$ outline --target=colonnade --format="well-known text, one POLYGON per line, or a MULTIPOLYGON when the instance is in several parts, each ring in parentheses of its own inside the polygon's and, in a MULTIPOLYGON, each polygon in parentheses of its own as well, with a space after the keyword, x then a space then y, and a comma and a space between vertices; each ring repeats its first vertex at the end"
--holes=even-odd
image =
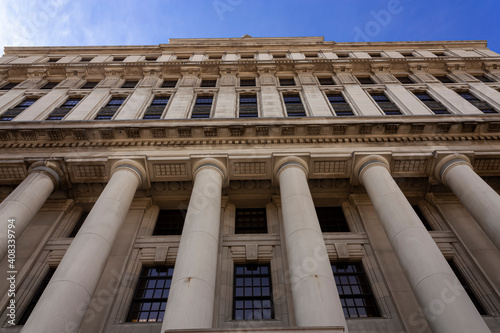
MULTIPOLYGON (((66 253, 22 331, 27 332, 77 332, 80 326, 107 261, 116 236, 129 210, 136 191, 146 179, 146 171, 139 163, 129 160, 121 160, 113 165, 110 179, 66 253)), ((280 160, 275 167, 275 175, 280 187, 284 235, 296 323, 301 327, 343 327, 347 333, 347 327, 323 237, 307 181, 308 167, 304 160, 296 157, 288 157, 280 160), (312 258, 317 265, 306 271, 296 269, 312 258)), ((181 329, 211 329, 214 310, 217 259, 218 254, 222 189, 228 175, 225 165, 216 159, 206 158, 195 164, 193 170, 194 185, 181 238, 162 330, 181 329)), ((380 155, 370 155, 359 160, 355 165, 354 176, 366 189, 396 256, 408 279, 422 309, 429 308, 437 295, 442 295, 448 286, 458 284, 457 279, 434 241, 391 176, 388 161, 380 155)), ((469 159, 462 155, 450 155, 436 165, 436 176, 451 189, 500 250, 500 196, 474 172, 469 159)), ((61 180, 60 172, 56 164, 41 162, 32 167, 26 179, 0 204, 0 260, 5 256, 7 247, 6 220, 15 217, 17 236, 23 231, 61 180)), ((446 305, 446 309, 439 315, 432 315, 427 318, 433 332, 491 332, 464 291, 446 305)))

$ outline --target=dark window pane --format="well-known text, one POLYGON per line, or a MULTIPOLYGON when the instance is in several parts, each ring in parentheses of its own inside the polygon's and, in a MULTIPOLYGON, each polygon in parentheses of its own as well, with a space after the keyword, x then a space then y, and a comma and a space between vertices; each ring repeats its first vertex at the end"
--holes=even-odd
POLYGON ((66 102, 59 107, 53 110, 46 119, 47 120, 60 120, 64 118, 81 100, 81 98, 71 98, 67 100, 66 101, 66 102))
POLYGON ((319 81, 321 85, 335 85, 335 83, 331 77, 327 77, 325 78, 318 78, 319 81))
POLYGON ((57 86, 60 82, 47 82, 45 85, 40 88, 41 89, 51 89, 57 86))
POLYGON ((135 88, 138 83, 138 81, 134 80, 129 80, 125 81, 121 87, 122 88, 135 88))
POLYGON ((279 78, 280 86, 295 86, 295 82, 293 78, 279 78))
POLYGON ((153 235, 181 235, 183 227, 186 214, 186 210, 182 210, 160 210, 153 233, 153 235))
POLYGON ((477 79, 483 82, 487 82, 485 83, 491 82, 495 82, 495 81, 484 75, 480 75, 476 76, 473 76, 477 79))
POLYGON ((113 97, 104 107, 100 109, 95 118, 97 120, 107 120, 112 119, 112 118, 121 105, 122 105, 126 98, 124 97, 113 97))
POLYGON ((56 269, 57 268, 51 267, 38 287, 32 297, 29 303, 17 322, 16 325, 24 325, 27 321, 32 312, 46 287, 48 284, 54 273, 56 269))
POLYGON ((69 236, 69 238, 74 238, 80 229, 84 222, 88 216, 89 212, 82 212, 77 222, 74 227, 69 236))
POLYGON ((300 95, 298 94, 284 94, 283 97, 288 117, 304 117, 306 116, 304 107, 301 101, 300 95))
POLYGON ((147 267, 147 266, 142 269, 131 306, 127 318, 127 322, 161 322, 163 318, 173 273, 173 267, 163 266, 147 267))
POLYGON ((216 87, 216 84, 217 80, 209 80, 203 79, 201 83, 201 87, 216 87))
POLYGON ((267 233, 267 227, 266 208, 251 208, 249 209, 236 209, 235 226, 235 233, 239 234, 267 233))
POLYGON ((357 77, 357 78, 361 85, 362 84, 375 84, 375 82, 369 77, 357 77))
POLYGON ((436 76, 434 77, 443 83, 454 83, 454 81, 452 81, 449 77, 445 75, 446 76, 436 76))
POLYGON ((246 288, 235 287, 233 298, 233 319, 238 320, 247 320, 274 319, 272 299, 271 284, 269 281, 269 286, 262 286, 261 280, 271 281, 270 268, 268 264, 249 264, 239 265, 234 266, 234 285, 240 284, 245 281, 246 288))
POLYGON ((342 207, 316 207, 316 211, 322 232, 350 232, 347 221, 343 212, 342 207))
POLYGON ((488 315, 486 311, 477 298, 469 284, 459 269, 456 265, 453 260, 447 260, 451 268, 455 274, 457 278, 462 285, 466 292, 478 311, 481 315, 488 315))
POLYGON ((358 317, 379 317, 380 315, 370 288, 364 281, 366 281, 365 275, 361 262, 337 262, 331 264, 340 298, 345 317, 347 318, 358 317))
POLYGON ((161 88, 175 88, 177 84, 178 80, 164 80, 161 86, 161 88))
POLYGON ((408 76, 400 76, 396 77, 402 84, 412 84, 415 82, 408 76))
POLYGON ((258 117, 257 95, 240 95, 239 110, 239 117, 241 118, 258 117))
POLYGON ((18 84, 19 83, 10 82, 6 84, 1 87, 0 86, 0 90, 10 90, 17 86, 18 84))
POLYGON ((339 116, 353 116, 354 114, 350 105, 345 99, 341 93, 328 93, 327 97, 334 110, 336 115, 339 116))
POLYGON ((100 81, 88 81, 79 89, 92 89, 96 87, 99 82, 100 81))
POLYGON ((417 215, 421 221, 424 225, 427 231, 432 231, 432 229, 428 221, 424 215, 423 214, 418 205, 414 205, 412 206, 417 215))
POLYGON ((209 118, 213 101, 213 96, 198 96, 195 105, 194 105, 191 118, 209 118))
POLYGON ((0 121, 10 121, 13 119, 37 101, 37 98, 26 98, 14 107, 9 109, 2 114, 0 116, 0 121))
POLYGON ((240 86, 256 86, 256 82, 255 78, 251 78, 247 79, 240 79, 240 86))

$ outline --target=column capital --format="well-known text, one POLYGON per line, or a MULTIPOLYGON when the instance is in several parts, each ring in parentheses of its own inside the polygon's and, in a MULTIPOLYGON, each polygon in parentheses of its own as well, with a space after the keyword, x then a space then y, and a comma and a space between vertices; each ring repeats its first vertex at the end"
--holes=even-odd
POLYGON ((145 169, 139 162, 128 159, 123 159, 116 162, 112 165, 110 174, 112 178, 113 173, 119 170, 120 169, 127 169, 132 172, 138 177, 139 181, 139 188, 144 186, 148 183, 147 174, 145 169))
POLYGON ((307 179, 309 171, 309 169, 307 163, 301 158, 294 156, 289 156, 284 158, 283 158, 276 162, 274 169, 274 173, 276 177, 277 182, 279 183, 279 174, 284 170, 287 168, 294 167, 300 168, 304 173, 307 179))
POLYGON ((380 155, 370 155, 360 159, 356 164, 354 168, 353 176, 355 180, 362 184, 362 173, 371 167, 376 166, 382 166, 386 168, 390 173, 390 165, 388 160, 384 157, 380 155))
POLYGON ((54 188, 57 188, 64 180, 64 174, 58 162, 52 161, 37 161, 30 166, 28 171, 29 173, 34 172, 41 172, 47 175, 51 178, 54 183, 54 188))
POLYGON ((228 172, 225 164, 219 160, 212 158, 204 158, 193 164, 193 180, 195 180, 198 173, 200 171, 205 168, 211 168, 217 171, 221 174, 223 180, 223 184, 226 184, 228 181, 228 172))
POLYGON ((453 167, 459 165, 467 165, 473 169, 470 159, 466 156, 462 154, 452 154, 447 156, 446 156, 439 161, 436 165, 434 172, 435 178, 442 182, 443 184, 447 185, 445 181, 446 175, 449 170, 453 167))

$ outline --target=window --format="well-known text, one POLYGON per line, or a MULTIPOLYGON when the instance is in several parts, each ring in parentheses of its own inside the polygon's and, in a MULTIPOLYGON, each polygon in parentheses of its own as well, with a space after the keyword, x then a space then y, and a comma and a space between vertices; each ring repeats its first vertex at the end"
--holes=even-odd
POLYGON ((327 97, 334 110, 336 115, 339 116, 354 116, 354 114, 351 107, 344 98, 342 94, 340 93, 328 93, 327 97))
POLYGON ((236 209, 235 224, 235 234, 245 234, 268 233, 267 226, 266 208, 251 208, 249 209, 236 209))
POLYGON ((139 279, 133 298, 133 300, 127 318, 127 322, 162 322, 169 294, 174 268, 169 266, 152 266, 150 267, 143 267, 139 279))
POLYGON ((126 98, 124 97, 113 97, 104 107, 100 109, 95 118, 95 120, 108 120, 112 119, 116 112, 121 106, 124 102, 126 98))
POLYGON ((126 56, 115 56, 114 58, 113 56, 113 61, 116 62, 123 62, 126 58, 126 56))
POLYGON ((195 105, 194 105, 191 118, 210 118, 210 114, 212 106, 213 100, 213 96, 198 96, 195 105))
POLYGON ((457 92, 458 94, 469 102, 484 113, 497 113, 497 111, 488 103, 479 99, 468 91, 464 92, 457 92))
POLYGON ((80 62, 89 62, 95 57, 82 57, 80 60, 80 62))
POLYGON ((377 52, 373 53, 369 53, 370 57, 374 58, 378 58, 382 57, 382 56, 380 52, 377 52))
POLYGON ((62 58, 48 58, 50 59, 46 62, 49 63, 54 63, 60 60, 62 58))
POLYGON ((280 86, 295 86, 295 80, 292 78, 280 78, 279 80, 280 86))
POLYGON ((414 205, 412 206, 415 212, 426 229, 426 230, 431 231, 433 230, 430 225, 428 221, 422 212, 418 205, 414 205))
POLYGON ((254 59, 255 55, 254 57, 254 54, 241 54, 240 57, 240 59, 254 59))
POLYGON ((320 77, 322 78, 318 78, 318 80, 321 86, 322 85, 335 85, 335 84, 334 80, 330 77, 320 77))
POLYGON ((447 55, 443 52, 445 51, 437 51, 432 53, 438 57, 443 57, 447 55))
POLYGON ((213 60, 220 60, 222 59, 222 55, 210 55, 209 54, 208 59, 213 60))
POLYGON ((57 82, 52 81, 48 82, 39 89, 52 89, 57 86, 60 82, 57 82))
POLYGON ((54 109, 49 115, 46 119, 47 120, 60 120, 64 118, 82 99, 83 98, 69 98, 59 107, 54 109))
POLYGON ((203 79, 200 86, 203 87, 216 87, 216 84, 217 80, 211 80, 203 79))
POLYGON ((24 325, 27 321, 44 291, 53 275, 56 269, 55 267, 50 267, 48 271, 36 290, 31 299, 29 303, 17 322, 16 325, 24 325))
POLYGON ((176 58, 178 60, 189 60, 190 58, 190 56, 188 55, 177 55, 176 58))
POLYGON ((362 265, 360 262, 336 262, 331 264, 344 314, 345 318, 370 317, 380 317, 379 312, 374 299, 373 294, 362 265))
POLYGON ((255 78, 241 78, 240 81, 240 86, 256 86, 256 82, 255 78))
POLYGON ((316 207, 316 212, 322 232, 350 232, 347 221, 343 212, 342 207, 338 206, 339 207, 316 207))
POLYGON ((475 75, 474 77, 479 80, 486 83, 491 82, 497 82, 488 77, 484 75, 475 75))
POLYGON ((37 98, 27 98, 18 104, 13 108, 8 109, 7 111, 0 115, 0 121, 10 121, 12 120, 21 113, 37 101, 37 98))
POLYGON ((17 86, 18 84, 19 83, 12 82, 8 82, 8 83, 4 85, 1 88, 0 86, 0 90, 10 90, 17 86))
POLYGON ((274 314, 272 296, 272 287, 270 269, 270 264, 236 264, 234 267, 234 285, 233 308, 233 319, 238 320, 253 320, 274 319, 274 314))
POLYGON ((177 84, 178 80, 164 80, 161 86, 161 88, 175 88, 177 84))
POLYGON ((440 76, 436 76, 434 77, 443 83, 453 83, 455 82, 448 77, 449 76, 444 75, 440 76))
POLYGON ((405 84, 412 84, 415 82, 408 76, 397 76, 398 81, 400 81, 400 83, 405 84))
POLYGON ((291 93, 287 94, 283 94, 283 97, 286 109, 287 115, 289 117, 305 117, 306 115, 304 107, 301 101, 300 95, 297 93, 291 93))
POLYGON ((371 93, 370 95, 379 106, 386 115, 399 115, 402 113, 401 112, 395 103, 394 103, 383 93, 371 93))
POLYGON ((161 117, 169 101, 170 96, 155 96, 150 106, 146 109, 143 119, 161 119, 161 117))
POLYGON ((312 59, 319 58, 319 56, 317 52, 314 52, 310 53, 304 53, 305 58, 308 59, 312 59))
POLYGON ((473 303, 480 314, 481 315, 488 315, 486 311, 479 301, 475 294, 474 293, 471 287, 459 269, 456 265, 453 260, 449 259, 448 258, 448 263, 455 274, 457 278, 462 285, 467 294, 473 303))
POLYGON ((356 77, 360 83, 361 84, 375 84, 375 82, 370 78, 372 77, 356 77))
POLYGON ((241 118, 245 118, 258 117, 257 95, 240 95, 239 106, 239 117, 241 118))
POLYGON ((158 56, 146 56, 145 59, 145 61, 156 61, 158 58, 158 56))
POLYGON ((98 85, 100 81, 88 81, 81 87, 79 88, 81 89, 93 89, 98 85))
POLYGON ((336 53, 336 54, 339 59, 344 58, 349 58, 349 53, 336 53))
POLYGON ((74 227, 69 236, 69 238, 73 238, 76 236, 89 214, 89 212, 82 212, 77 222, 74 227))
POLYGON ((280 54, 275 54, 271 55, 273 56, 273 59, 286 59, 286 54, 284 53, 278 53, 280 54))
POLYGON ((179 209, 177 210, 160 210, 153 233, 153 235, 181 235, 183 229, 185 218, 187 211, 179 209))
POLYGON ((135 88, 138 83, 138 81, 136 80, 126 80, 122 85, 120 88, 135 88))
POLYGON ((414 92, 414 95, 419 99, 435 114, 449 114, 449 112, 447 109, 441 102, 437 101, 425 92, 414 92))
POLYGON ((412 53, 414 52, 400 52, 401 55, 405 57, 414 57, 416 56, 412 53))

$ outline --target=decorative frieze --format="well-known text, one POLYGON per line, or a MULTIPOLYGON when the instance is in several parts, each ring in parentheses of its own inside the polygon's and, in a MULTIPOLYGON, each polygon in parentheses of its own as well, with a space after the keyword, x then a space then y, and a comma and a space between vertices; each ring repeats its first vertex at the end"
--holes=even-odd
POLYGON ((164 164, 153 164, 153 169, 155 178, 156 177, 162 177, 183 176, 187 176, 187 165, 184 163, 168 163, 164 164))

